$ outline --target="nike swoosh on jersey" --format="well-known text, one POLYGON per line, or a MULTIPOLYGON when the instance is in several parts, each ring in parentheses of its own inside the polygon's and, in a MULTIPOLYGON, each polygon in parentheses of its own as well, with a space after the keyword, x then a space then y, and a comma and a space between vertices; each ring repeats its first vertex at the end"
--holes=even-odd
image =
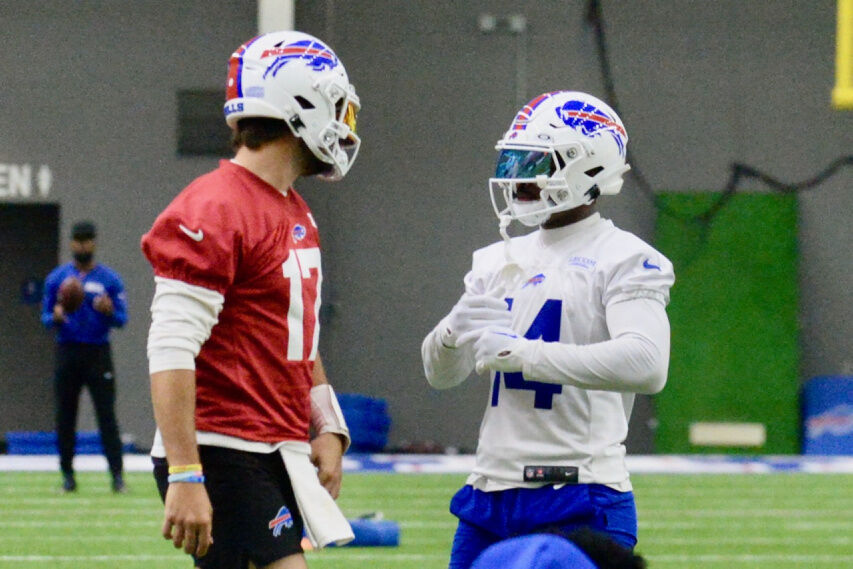
POLYGON ((659 271, 661 270, 660 266, 650 263, 649 258, 645 259, 643 263, 643 267, 647 269, 655 269, 659 271))
POLYGON ((203 238, 204 234, 202 229, 198 229, 197 231, 193 231, 188 228, 182 224, 179 224, 179 229, 196 242, 200 242, 203 238))

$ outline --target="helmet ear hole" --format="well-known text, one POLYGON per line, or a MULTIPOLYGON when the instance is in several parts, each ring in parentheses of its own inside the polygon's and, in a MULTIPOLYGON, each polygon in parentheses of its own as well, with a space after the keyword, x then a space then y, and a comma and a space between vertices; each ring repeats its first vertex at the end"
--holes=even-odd
POLYGON ((301 118, 297 115, 293 115, 289 120, 289 122, 294 132, 298 132, 300 130, 305 128, 305 125, 301 118))
POLYGON ((305 98, 301 96, 296 96, 295 99, 303 109, 313 109, 316 107, 312 103, 305 98))
POLYGON ((604 169, 601 165, 596 167, 592 168, 585 171, 585 174, 590 177, 594 177, 596 175, 604 169))
POLYGON ((589 198, 590 200, 594 200, 598 198, 601 194, 601 192, 598 186, 594 185, 585 193, 589 198))

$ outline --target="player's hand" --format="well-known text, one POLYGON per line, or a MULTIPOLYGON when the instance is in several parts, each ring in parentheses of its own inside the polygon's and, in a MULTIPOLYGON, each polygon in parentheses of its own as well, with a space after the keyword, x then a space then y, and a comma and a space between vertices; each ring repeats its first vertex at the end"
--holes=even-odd
POLYGON ((212 535, 212 506, 204 485, 200 483, 187 483, 177 482, 169 485, 166 496, 162 532, 164 538, 172 541, 175 548, 182 548, 186 553, 201 557, 205 555, 213 542, 212 535))
POLYGON ((65 311, 60 302, 55 302, 53 309, 53 321, 58 324, 63 324, 67 322, 65 311))
POLYGON ((312 451, 311 456, 311 461, 318 469, 318 477, 320 482, 333 498, 338 499, 342 482, 342 459, 344 446, 340 436, 334 433, 328 432, 315 437, 311 442, 312 451))
POLYGON ((441 341, 447 347, 455 348, 463 346, 467 343, 474 341, 482 330, 488 326, 509 327, 511 323, 511 316, 507 304, 503 299, 488 295, 472 295, 465 293, 453 308, 446 320, 446 328, 441 335, 441 341))
POLYGON ((516 353, 524 339, 519 337, 515 331, 508 327, 490 327, 480 332, 474 344, 475 361, 477 373, 481 373, 486 369, 505 372, 517 372, 522 370, 522 359, 516 353))
POLYGON ((114 310, 114 306, 112 301, 109 295, 105 294, 101 294, 96 297, 93 301, 93 308, 106 316, 111 316, 114 310))

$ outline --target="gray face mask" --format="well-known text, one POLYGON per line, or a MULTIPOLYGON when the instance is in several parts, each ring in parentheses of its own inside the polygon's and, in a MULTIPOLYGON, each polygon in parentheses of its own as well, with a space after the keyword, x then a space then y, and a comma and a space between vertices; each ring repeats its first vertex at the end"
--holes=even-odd
POLYGON ((94 254, 91 252, 79 252, 73 254, 73 257, 76 262, 82 265, 87 265, 92 261, 94 254))

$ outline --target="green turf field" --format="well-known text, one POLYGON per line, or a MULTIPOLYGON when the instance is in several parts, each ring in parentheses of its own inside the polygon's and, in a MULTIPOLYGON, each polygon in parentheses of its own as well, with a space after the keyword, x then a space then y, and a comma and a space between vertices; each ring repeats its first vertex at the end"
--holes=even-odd
MULTIPOLYGON (((640 544, 638 548, 654 568, 749 569, 853 568, 853 474, 794 474, 765 475, 637 475, 633 476, 640 514, 640 544)), ((159 537, 161 507, 149 474, 129 473, 130 494, 117 496, 110 493, 105 473, 78 473, 79 492, 75 495, 60 495, 57 490, 59 476, 55 473, 0 472, 0 569, 38 567, 73 569, 105 567, 116 568, 189 569, 189 560, 159 537)), ((447 509, 449 498, 466 477, 458 475, 347 474, 340 503, 348 518, 379 510, 402 526, 401 545, 397 548, 334 548, 307 554, 311 569, 444 569, 455 524, 447 509)))

